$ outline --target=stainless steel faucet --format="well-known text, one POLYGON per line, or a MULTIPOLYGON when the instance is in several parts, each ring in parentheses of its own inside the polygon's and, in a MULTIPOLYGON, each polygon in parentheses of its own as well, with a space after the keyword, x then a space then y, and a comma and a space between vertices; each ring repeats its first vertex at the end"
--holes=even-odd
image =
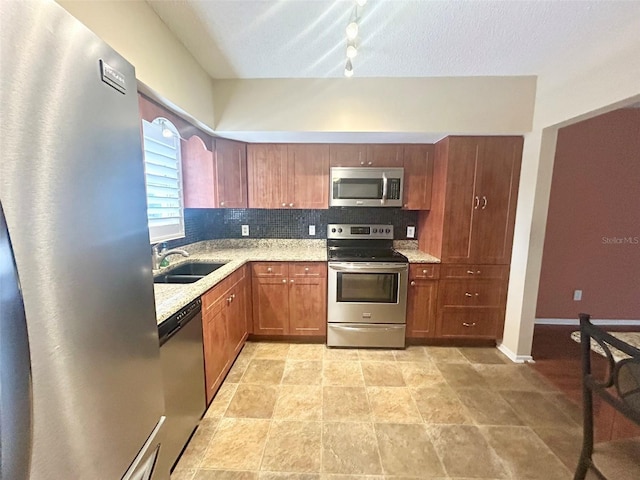
POLYGON ((154 270, 159 269, 161 263, 167 256, 175 254, 179 254, 184 257, 188 257, 189 253, 184 250, 176 249, 171 249, 169 250, 165 249, 161 249, 160 244, 157 244, 152 247, 152 262, 154 270))

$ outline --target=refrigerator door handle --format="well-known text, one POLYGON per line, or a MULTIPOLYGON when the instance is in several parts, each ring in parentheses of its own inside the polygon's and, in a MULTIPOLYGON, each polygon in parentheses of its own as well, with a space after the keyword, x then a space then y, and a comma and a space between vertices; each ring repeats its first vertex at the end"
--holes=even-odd
POLYGON ((0 201, 0 289, 2 293, 0 297, 0 454, 0 478, 26 480, 30 475, 30 468, 32 437, 32 389, 30 355, 25 312, 18 275, 4 212, 0 201))

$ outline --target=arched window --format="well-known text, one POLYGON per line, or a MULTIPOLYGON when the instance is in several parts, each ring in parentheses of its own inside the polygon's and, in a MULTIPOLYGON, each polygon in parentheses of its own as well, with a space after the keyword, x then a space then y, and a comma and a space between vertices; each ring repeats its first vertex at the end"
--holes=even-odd
POLYGON ((156 118, 152 123, 142 120, 143 131, 145 172, 150 240, 152 244, 178 238, 185 237, 183 192, 182 181, 180 136, 175 126, 168 120, 164 118, 156 118))

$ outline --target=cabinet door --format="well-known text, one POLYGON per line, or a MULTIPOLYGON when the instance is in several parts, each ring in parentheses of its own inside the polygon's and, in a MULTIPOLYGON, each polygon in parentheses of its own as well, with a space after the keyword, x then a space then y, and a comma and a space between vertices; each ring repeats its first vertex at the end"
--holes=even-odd
POLYGON ((288 175, 288 194, 287 199, 289 208, 310 209, 328 209, 329 171, 329 145, 311 144, 288 145, 288 160, 289 164, 288 175))
POLYGON ((429 210, 431 206, 434 146, 432 145, 404 145, 404 199, 403 208, 411 210, 429 210))
POLYGON ((216 206, 223 208, 247 208, 247 169, 246 144, 224 139, 216 139, 215 144, 216 201, 216 206))
POLYGON ((286 278, 282 277, 254 277, 252 279, 253 312, 253 333, 256 335, 282 335, 287 334, 289 314, 288 289, 288 282, 286 278))
POLYGON ((452 137, 447 139, 448 147, 446 191, 441 261, 446 262, 457 263, 468 263, 473 261, 471 247, 474 216, 480 203, 476 202, 475 181, 479 146, 477 137, 452 137))
POLYGON ((436 305, 438 286, 438 281, 419 278, 411 278, 409 284, 407 302, 407 337, 412 338, 426 338, 435 336, 436 312, 436 305))
POLYGON ((327 319, 326 313, 327 293, 327 265, 323 263, 296 263, 289 263, 289 335, 325 336, 327 319))
POLYGON ((476 174, 476 186, 477 206, 474 211, 474 217, 472 237, 472 257, 475 262, 494 264, 509 264, 510 260, 518 185, 522 151, 522 138, 516 137, 488 137, 481 140, 478 157, 478 170, 476 174))
POLYGON ((287 152, 287 146, 282 144, 247 144, 248 197, 248 208, 285 208, 288 204, 284 202, 287 194, 287 171, 288 167, 287 152))
POLYGON ((227 346, 226 311, 225 300, 224 298, 217 301, 207 312, 203 319, 203 345, 205 365, 205 377, 207 404, 211 401, 222 381, 229 358, 227 346))
POLYGON ((367 146, 364 144, 330 144, 330 167, 358 167, 367 165, 367 146))
POLYGON ((214 177, 214 170, 213 153, 207 149, 204 143, 198 136, 194 135, 188 140, 181 140, 181 154, 183 185, 184 208, 211 208, 215 207, 214 177))
POLYGON ((374 167, 403 167, 403 145, 385 144, 379 144, 375 145, 367 145, 367 165, 374 167))

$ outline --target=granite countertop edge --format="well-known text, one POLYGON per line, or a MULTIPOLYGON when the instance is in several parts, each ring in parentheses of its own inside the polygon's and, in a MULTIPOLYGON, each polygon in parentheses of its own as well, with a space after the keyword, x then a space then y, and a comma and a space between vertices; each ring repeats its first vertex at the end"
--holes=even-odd
MULTIPOLYGON (((181 263, 198 261, 216 263, 226 264, 195 283, 187 284, 154 284, 157 324, 161 324, 181 308, 205 293, 247 263, 261 261, 290 262, 327 262, 326 242, 318 240, 270 242, 260 240, 255 242, 246 244, 210 241, 181 247, 190 252, 190 257, 184 258, 175 256, 170 257, 171 263, 166 269, 172 268, 181 263)), ((408 258, 410 263, 440 263, 439 259, 413 248, 401 248, 396 249, 408 258)), ((163 270, 154 271, 154 275, 161 274, 163 270)))

